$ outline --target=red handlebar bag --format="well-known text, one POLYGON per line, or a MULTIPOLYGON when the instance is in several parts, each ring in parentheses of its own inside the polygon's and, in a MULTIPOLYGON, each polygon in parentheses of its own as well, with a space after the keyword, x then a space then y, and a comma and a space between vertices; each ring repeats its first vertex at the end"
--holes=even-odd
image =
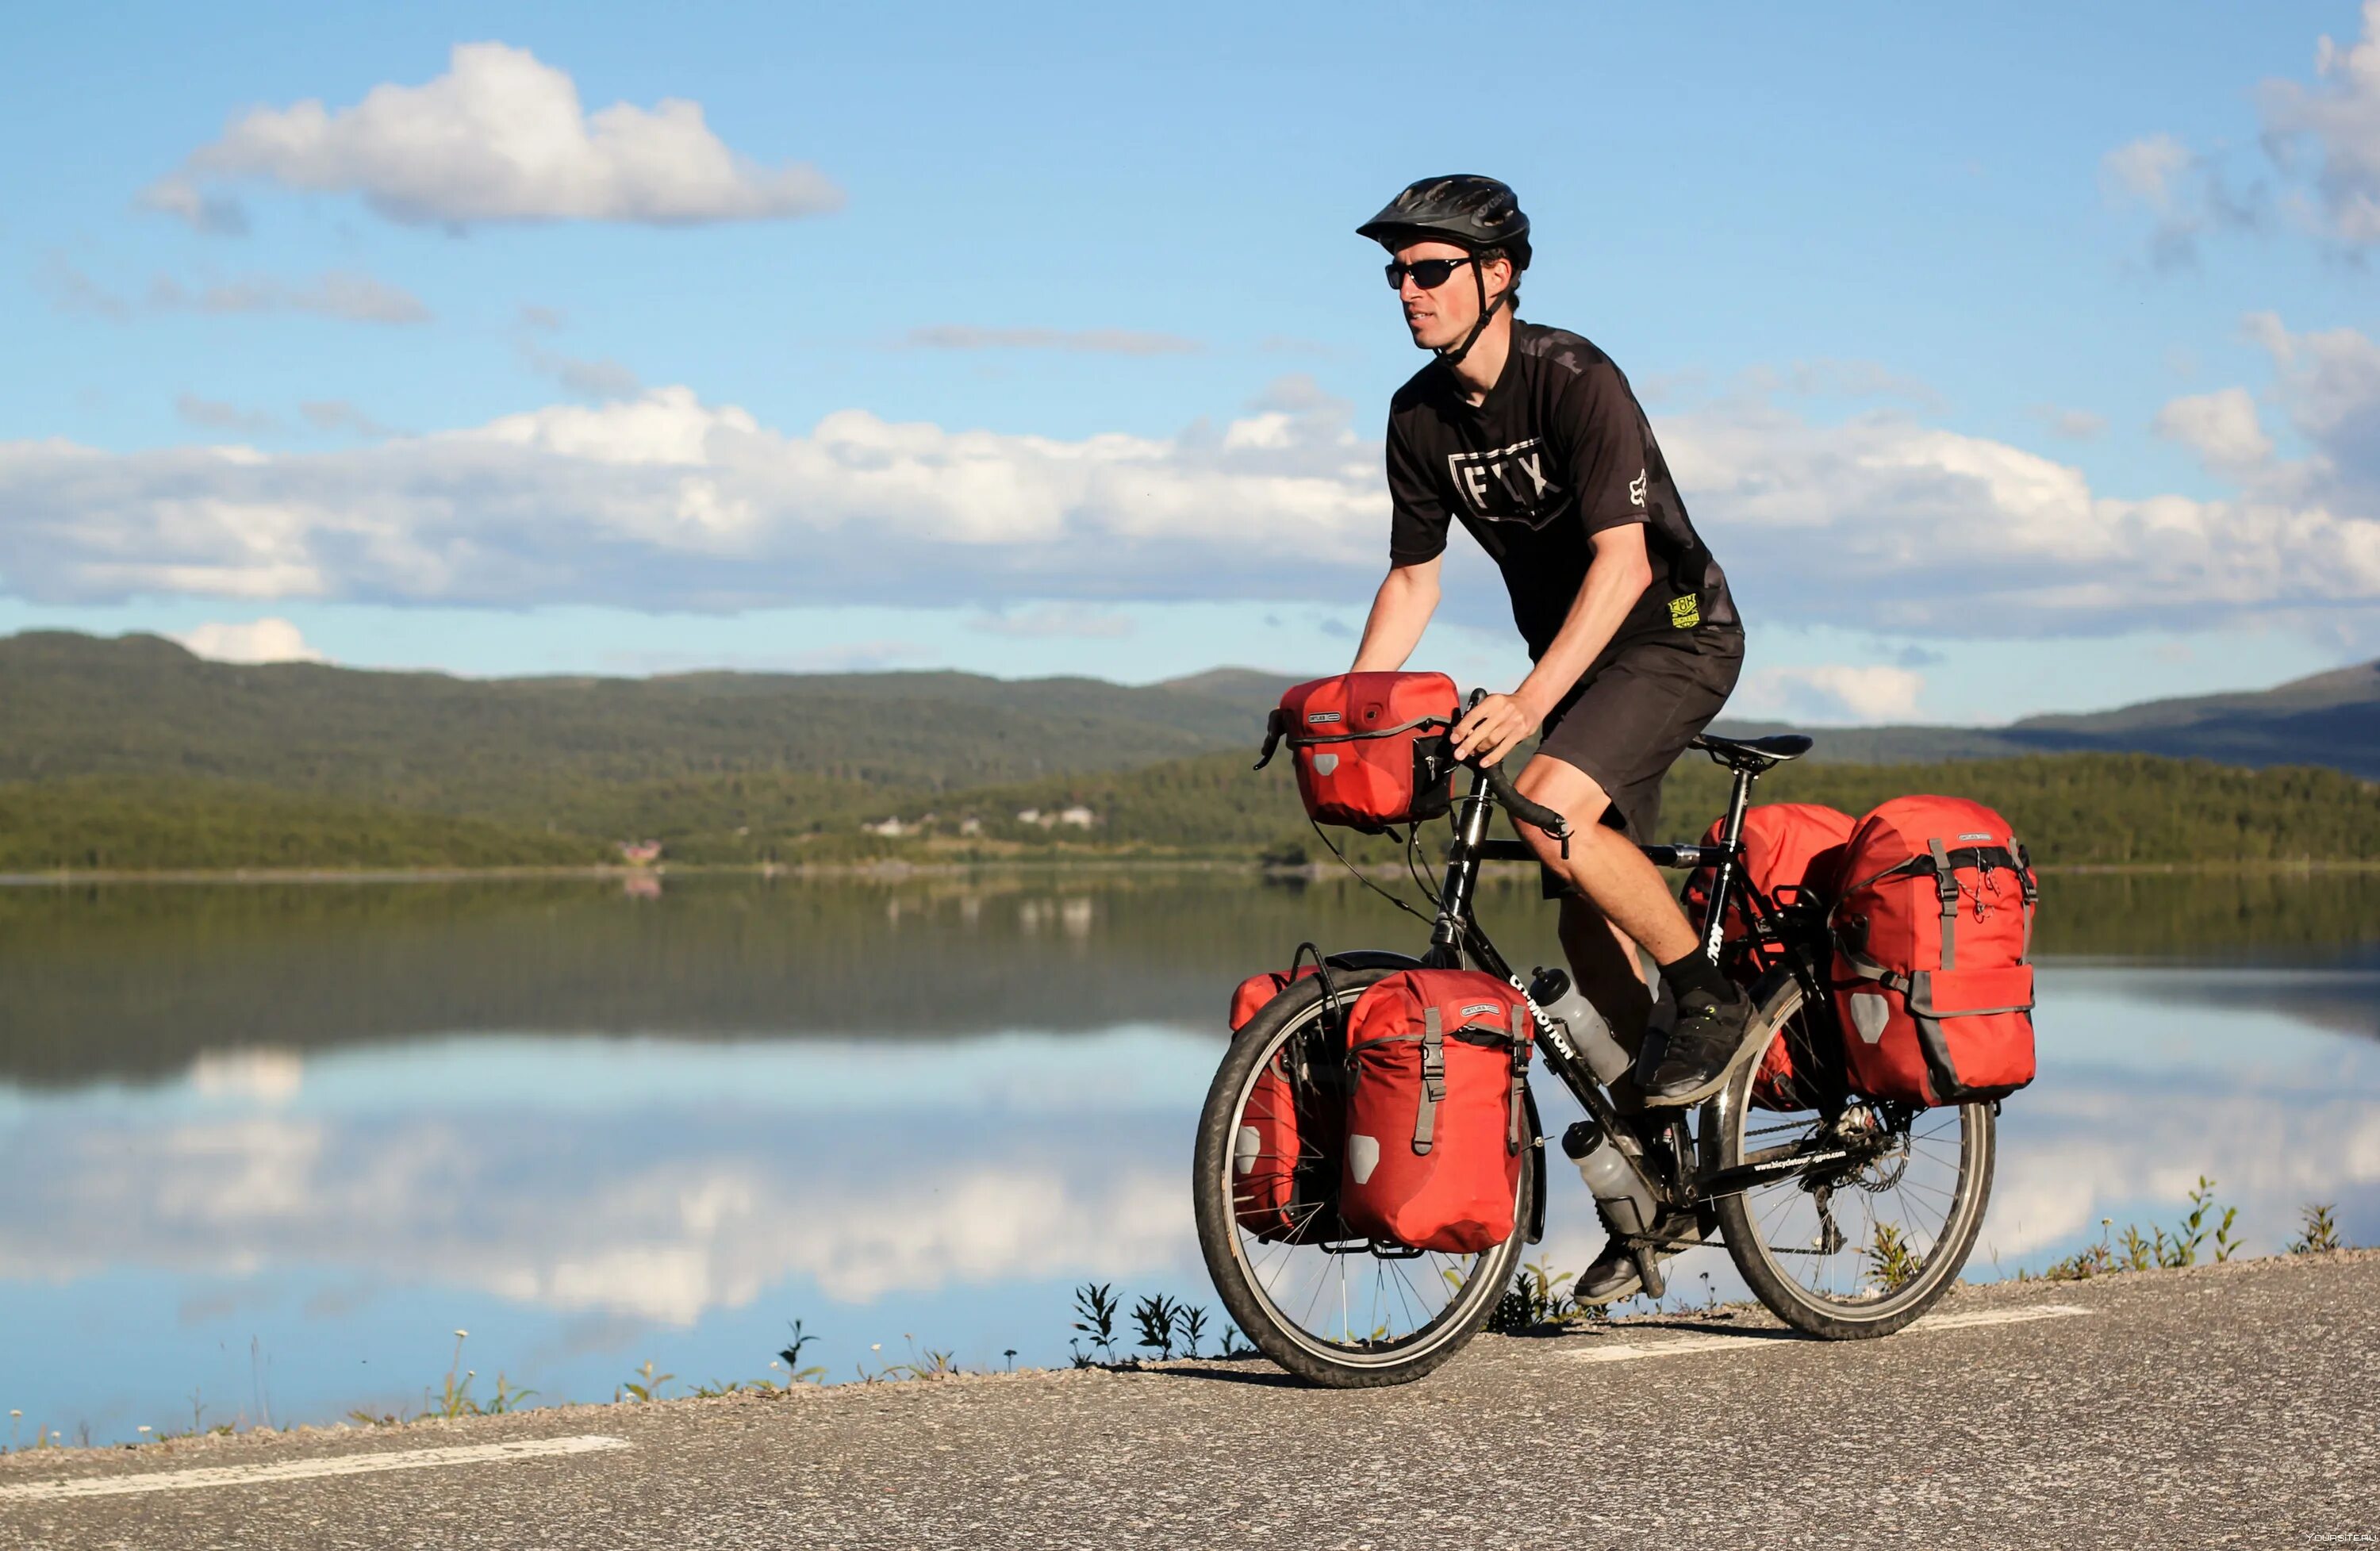
POLYGON ((1478 1253, 1504 1242, 1514 1230, 1516 1197, 1526 1149, 1526 1077, 1534 1028, 1525 1000, 1511 985, 1480 971, 1410 970, 1382 978, 1361 995, 1350 1015, 1347 1055, 1349 1078, 1340 1210, 1349 1233, 1419 1249, 1458 1254, 1478 1253))
MULTIPOLYGON (((1304 1243, 1342 1238, 1336 1201, 1341 1174, 1344 1117, 1343 1074, 1335 1062, 1317 1063, 1312 1039, 1293 1039, 1276 1051, 1257 1077, 1240 1118, 1232 1151, 1234 1215, 1241 1225, 1263 1241, 1304 1243)), ((1293 982, 1315 973, 1309 963, 1292 975, 1269 971, 1248 977, 1234 990, 1231 1006, 1231 1027, 1235 1033, 1293 982)))
POLYGON ((1880 805, 1861 820, 1845 851, 1842 892, 1830 918, 1834 940, 1832 988, 1852 1085, 1870 1097, 1925 1107, 2003 1097, 2034 1078, 2034 970, 2027 958, 2038 886, 2026 853, 2000 815, 1978 803, 1940 796, 1903 796, 1880 805))
MULTIPOLYGON (((1744 880, 1781 906, 1806 899, 1828 908, 1840 884, 1844 850, 1858 822, 1848 813, 1823 805, 1779 803, 1748 808, 1742 830, 1744 880)), ((1746 942, 1751 935, 1750 918, 1739 894, 1731 903, 1721 931, 1726 944, 1744 944, 1742 951, 1722 955, 1728 970, 1747 988, 1784 957, 1782 948, 1746 942)), ((1753 1088, 1753 1104, 1761 1109, 1789 1110, 1806 1107, 1794 1094, 1792 1060, 1785 1034, 1779 1034, 1765 1054, 1753 1088)), ((1716 868, 1706 866, 1691 875, 1683 896, 1687 914, 1699 933, 1706 928, 1716 868)), ((1700 842, 1715 848, 1721 841, 1725 819, 1715 819, 1700 842)))
POLYGON ((1292 750, 1301 798, 1314 821, 1370 831, 1443 815, 1451 806, 1454 762, 1448 736, 1459 714, 1459 694, 1451 678, 1435 673, 1364 673, 1342 674, 1293 686, 1271 715, 1259 769, 1268 762, 1284 739, 1292 750))

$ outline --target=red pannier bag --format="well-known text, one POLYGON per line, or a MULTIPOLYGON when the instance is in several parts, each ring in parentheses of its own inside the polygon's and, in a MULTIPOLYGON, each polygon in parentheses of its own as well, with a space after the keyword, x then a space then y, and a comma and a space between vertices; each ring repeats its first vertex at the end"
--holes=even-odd
POLYGON ((1456 970, 1410 970, 1389 975, 1362 993, 1349 1017, 1344 1159, 1338 1207, 1350 1233, 1423 1250, 1471 1254, 1500 1244, 1514 1231, 1516 1194, 1527 1148, 1526 1079, 1535 1027, 1524 995, 1491 974, 1456 970))
POLYGON ((1388 827, 1433 818, 1449 811, 1455 764, 1448 736, 1459 713, 1459 693, 1451 678, 1436 673, 1352 673, 1299 685, 1287 691, 1269 721, 1266 742, 1257 768, 1264 768, 1284 738, 1292 750, 1299 790, 1307 812, 1316 821, 1375 833, 1388 827))
POLYGON ((1924 1106, 1999 1098, 2034 1079, 2034 970, 2027 957, 2038 888, 2027 854, 2001 816, 1980 803, 1920 794, 1891 799, 1864 817, 1845 850, 1843 889, 1829 919, 1835 944, 1832 982, 1852 1085, 1870 1097, 1924 1106))
MULTIPOLYGON (((1314 1070, 1310 1041, 1297 1040, 1276 1051, 1258 1075, 1241 1115, 1232 1154, 1234 1212, 1239 1223, 1263 1241, 1305 1243, 1342 1237, 1335 1200, 1340 1177, 1344 1116, 1342 1085, 1335 1072, 1314 1070)), ((1231 1005, 1231 1027, 1235 1034, 1294 980, 1314 975, 1314 965, 1305 964, 1291 974, 1266 972, 1250 976, 1234 990, 1231 1005)))
MULTIPOLYGON (((1744 879, 1780 906, 1811 896, 1829 906, 1840 884, 1845 847, 1857 823, 1851 815, 1825 805, 1779 803, 1748 808, 1742 830, 1744 879)), ((1753 1089, 1753 1104, 1761 1109, 1785 1110, 1805 1108, 1792 1091, 1793 1066, 1786 1036, 1780 1033, 1766 1052, 1753 1089)), ((1705 866, 1690 876, 1684 897, 1687 913, 1698 933, 1706 929, 1711 891, 1716 884, 1716 867, 1705 866)), ((1727 958, 1728 966, 1747 988, 1782 958, 1781 949, 1755 947, 1727 958)), ((1725 941, 1736 944, 1751 935, 1750 918, 1738 895, 1722 927, 1725 941)), ((1726 820, 1715 820, 1701 840, 1706 848, 1718 845, 1726 820)))

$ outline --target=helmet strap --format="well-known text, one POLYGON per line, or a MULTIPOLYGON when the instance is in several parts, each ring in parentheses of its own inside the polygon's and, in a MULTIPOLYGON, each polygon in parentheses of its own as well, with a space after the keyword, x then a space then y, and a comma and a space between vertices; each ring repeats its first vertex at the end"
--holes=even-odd
POLYGON ((1480 315, 1478 321, 1459 345, 1438 351, 1440 359, 1450 367, 1460 364, 1479 339, 1492 320, 1497 309, 1502 307, 1509 292, 1500 294, 1493 305, 1488 302, 1485 290, 1483 261, 1475 253, 1469 258, 1480 303, 1480 315))

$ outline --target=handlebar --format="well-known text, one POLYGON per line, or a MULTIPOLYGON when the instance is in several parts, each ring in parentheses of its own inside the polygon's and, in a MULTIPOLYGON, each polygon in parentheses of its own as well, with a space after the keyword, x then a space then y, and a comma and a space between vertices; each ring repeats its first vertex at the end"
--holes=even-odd
POLYGON ((1514 818, 1539 829, 1560 843, 1560 855, 1566 860, 1569 856, 1571 831, 1566 819, 1557 811, 1536 803, 1520 794, 1501 763, 1490 766, 1478 766, 1475 760, 1465 759, 1465 763, 1480 770, 1491 792, 1514 818))
MULTIPOLYGON (((1494 795, 1515 818, 1537 828, 1560 842, 1562 859, 1569 859, 1571 831, 1563 815, 1521 795, 1504 764, 1480 765, 1475 756, 1463 761, 1481 773, 1494 795)), ((1464 708, 1466 714, 1486 697, 1485 690, 1474 690, 1464 708)))

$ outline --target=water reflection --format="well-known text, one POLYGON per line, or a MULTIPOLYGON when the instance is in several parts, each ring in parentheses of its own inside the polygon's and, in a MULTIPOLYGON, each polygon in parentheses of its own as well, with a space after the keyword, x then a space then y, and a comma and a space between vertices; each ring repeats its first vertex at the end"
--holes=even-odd
MULTIPOLYGON (((658 901, 577 885, 18 891, 0 897, 0 1315, 19 1336, 0 1373, 0 1402, 107 1436, 171 1423, 193 1383, 230 1413, 331 1418, 353 1404, 393 1404, 443 1370, 445 1330, 470 1327, 480 1364, 554 1397, 597 1398, 644 1355, 689 1378, 751 1377, 799 1315, 837 1373, 899 1359, 905 1331, 974 1365, 1062 1357, 1067 1286, 1087 1277, 1203 1294, 1184 1181, 1191 1123, 1220 1048, 1220 999, 1235 978, 1308 935, 1334 943, 1410 941, 1412 925, 1356 890, 1270 890, 1231 877, 1117 875, 884 885, 671 884, 658 901)), ((2166 1219, 2201 1172, 2216 1176, 2254 1248, 2277 1248, 2305 1200, 2338 1201, 2350 1237, 2380 1238, 2380 887, 2348 878, 2071 879, 2052 891, 2043 993, 2044 1080, 2006 1110, 1998 1183, 1978 1269, 2035 1265, 2095 1234, 2101 1216, 2166 1219)), ((1491 890, 1486 915, 1521 963, 1553 953, 1533 886, 1491 890)), ((1550 1255, 1579 1266, 1598 1239, 1583 1190, 1557 1169, 1550 1255)), ((1687 1290, 1731 1286, 1722 1254, 1698 1253, 1683 1267, 1687 1290)), ((1570 1101, 1541 1094, 1557 1126, 1570 1101)))

